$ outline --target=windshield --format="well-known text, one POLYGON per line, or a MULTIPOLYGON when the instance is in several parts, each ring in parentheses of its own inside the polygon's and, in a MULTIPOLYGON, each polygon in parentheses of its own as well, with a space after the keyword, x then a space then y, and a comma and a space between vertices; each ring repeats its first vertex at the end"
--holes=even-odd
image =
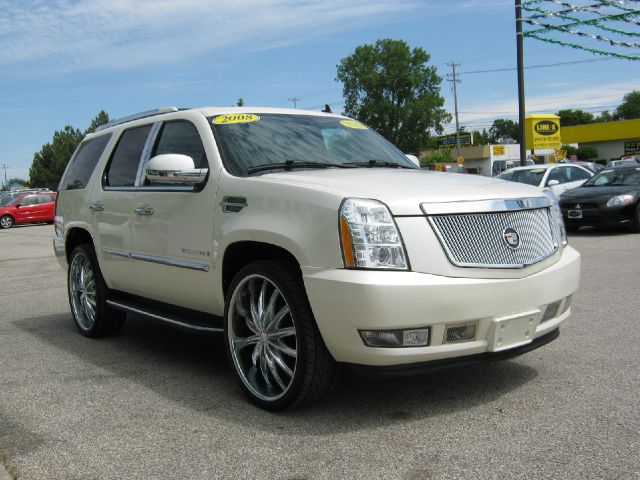
POLYGON ((307 168, 316 164, 326 167, 345 165, 375 167, 400 166, 406 168, 417 168, 407 157, 379 135, 357 121, 332 117, 286 114, 228 114, 209 118, 217 142, 219 146, 225 167, 231 174, 238 176, 246 176, 251 172, 270 171, 256 168, 265 165, 274 165, 274 169, 283 170, 282 164, 290 162, 288 170, 304 163, 307 168))
POLYGON ((640 167, 638 168, 621 168, 605 170, 596 175, 586 182, 585 182, 584 186, 614 186, 618 185, 625 186, 640 186, 640 167))
POLYGON ((539 186, 544 176, 545 169, 536 168, 536 169, 508 170, 500 174, 497 178, 510 181, 527 184, 535 186, 539 186))

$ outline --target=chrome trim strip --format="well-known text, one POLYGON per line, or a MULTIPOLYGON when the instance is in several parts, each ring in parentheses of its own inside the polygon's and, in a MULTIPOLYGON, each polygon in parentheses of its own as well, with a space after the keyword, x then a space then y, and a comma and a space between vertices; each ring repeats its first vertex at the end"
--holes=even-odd
POLYGON ((115 249, 106 247, 101 250, 105 254, 117 256, 164 265, 200 271, 209 272, 209 265, 205 263, 195 262, 184 260, 177 260, 164 257, 160 257, 130 252, 123 250, 115 249))
POLYGON ((134 192, 145 191, 178 192, 188 192, 197 193, 193 185, 189 185, 187 186, 144 186, 112 187, 106 186, 102 189, 105 191, 130 191, 134 192))
POLYGON ((140 186, 144 184, 144 171, 147 164, 150 159, 152 150, 154 145, 162 123, 158 121, 153 124, 146 140, 138 167, 136 178, 134 185, 136 186, 140 186))
POLYGON ((449 202, 425 202, 420 204, 421 209, 425 215, 440 215, 453 214, 476 213, 492 213, 510 211, 535 209, 551 207, 551 201, 547 196, 536 197, 513 199, 473 200, 449 202))
POLYGON ((214 327, 204 327, 192 325, 188 323, 182 322, 155 314, 127 305, 111 300, 107 300, 107 305, 118 309, 137 314, 172 325, 196 331, 207 332, 223 332, 224 328, 214 327))

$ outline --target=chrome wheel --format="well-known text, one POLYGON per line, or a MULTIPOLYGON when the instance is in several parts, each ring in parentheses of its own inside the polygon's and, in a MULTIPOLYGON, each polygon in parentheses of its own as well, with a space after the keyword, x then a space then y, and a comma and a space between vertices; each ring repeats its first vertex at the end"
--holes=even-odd
POLYGON ((227 322, 227 339, 234 366, 241 380, 253 395, 264 401, 275 401, 284 396, 292 385, 296 370, 298 356, 296 330, 290 307, 280 289, 270 280, 263 275, 253 274, 244 278, 237 284, 229 303, 227 322))
POLYGON ((0 228, 7 229, 12 227, 13 225, 13 218, 7 215, 0 218, 0 228))
POLYGON ((85 330, 90 330, 95 322, 97 294, 95 273, 94 272, 89 257, 82 251, 78 251, 73 257, 70 268, 69 281, 69 294, 74 315, 80 327, 85 330))

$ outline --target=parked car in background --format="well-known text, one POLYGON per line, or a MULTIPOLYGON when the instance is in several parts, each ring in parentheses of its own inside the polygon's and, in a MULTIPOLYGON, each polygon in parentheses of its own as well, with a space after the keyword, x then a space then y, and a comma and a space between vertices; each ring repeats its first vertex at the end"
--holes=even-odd
POLYGON ((590 170, 595 174, 596 174, 603 170, 605 167, 604 165, 599 163, 582 161, 577 161, 579 162, 571 162, 572 165, 579 165, 584 167, 590 170))
POLYGON ((15 224, 34 223, 45 222, 52 223, 54 219, 56 193, 52 192, 37 192, 39 193, 23 194, 7 200, 7 204, 0 205, 0 228, 5 229, 10 228, 15 224))
POLYGON ((511 168, 496 177, 500 179, 536 186, 542 188, 549 188, 557 198, 564 192, 579 186, 587 180, 594 176, 594 172, 580 165, 570 164, 545 164, 540 165, 511 168))
POLYGON ((586 182, 580 187, 565 193, 561 196, 559 201, 567 229, 575 231, 582 226, 627 226, 634 232, 640 232, 640 209, 638 201, 640 194, 640 165, 631 167, 625 166, 606 169, 586 182))
POLYGON ((44 192, 55 193, 50 190, 45 188, 36 188, 32 189, 24 189, 4 192, 0 194, 0 206, 6 206, 11 204, 17 198, 24 195, 28 194, 44 192))
POLYGON ((619 160, 615 160, 611 161, 606 164, 606 168, 610 168, 622 166, 635 166, 640 165, 634 156, 633 158, 623 158, 619 160))

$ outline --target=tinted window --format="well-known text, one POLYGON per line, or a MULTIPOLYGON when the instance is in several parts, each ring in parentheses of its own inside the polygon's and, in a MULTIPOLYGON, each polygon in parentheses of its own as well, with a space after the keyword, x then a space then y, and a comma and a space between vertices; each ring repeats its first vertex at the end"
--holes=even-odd
POLYGON ((208 166, 204 147, 196 128, 193 124, 187 121, 175 121, 165 123, 156 146, 153 156, 170 153, 187 155, 193 159, 195 168, 207 168, 208 166))
POLYGON ((151 125, 134 128, 124 131, 112 156, 105 177, 105 186, 134 186, 139 164, 151 125))
POLYGON ((20 199, 17 203, 18 203, 22 206, 28 206, 35 205, 39 202, 37 196, 33 195, 31 196, 27 196, 20 199))
POLYGON ((38 195, 38 203, 41 204, 54 202, 55 198, 51 195, 38 195))
POLYGON ((573 167, 566 167, 567 175, 571 182, 575 181, 584 180, 591 178, 591 175, 580 168, 572 166, 573 167))
POLYGON ((84 142, 80 145, 67 168, 59 186, 59 190, 63 190, 82 189, 86 188, 88 181, 112 134, 107 134, 84 142))
POLYGON ((516 182, 523 183, 535 186, 539 186, 542 179, 544 175, 545 171, 544 169, 524 169, 520 170, 509 170, 499 175, 497 178, 516 182))
POLYGON ((546 185, 549 185, 549 181, 555 180, 559 182, 560 184, 568 182, 569 180, 566 175, 566 168, 560 167, 552 168, 547 178, 546 185))

